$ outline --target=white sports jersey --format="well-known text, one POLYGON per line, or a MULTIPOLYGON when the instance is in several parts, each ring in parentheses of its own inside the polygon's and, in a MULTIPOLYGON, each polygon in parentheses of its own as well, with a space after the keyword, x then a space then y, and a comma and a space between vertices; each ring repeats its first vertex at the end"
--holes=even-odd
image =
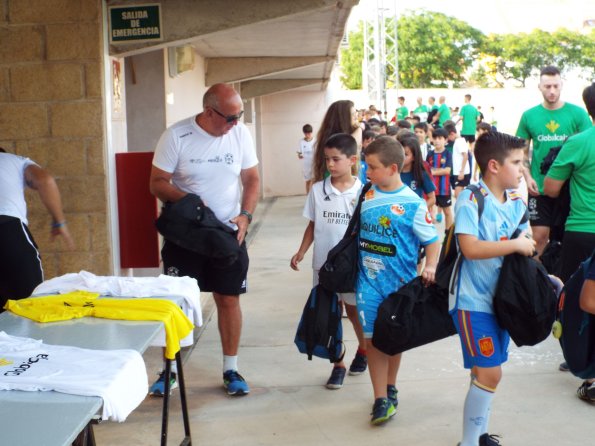
POLYGON ((304 178, 306 180, 311 180, 312 176, 313 148, 315 143, 315 139, 308 141, 301 139, 300 142, 299 153, 303 156, 302 161, 303 165, 302 169, 304 178))
POLYGON ((25 171, 28 166, 37 164, 27 158, 7 153, 0 153, 0 215, 15 217, 20 219, 24 224, 28 224, 27 217, 27 210, 24 192, 26 186, 25 179, 25 171))
MULTIPOLYGON (((454 177, 459 175, 463 160, 464 153, 469 153, 469 147, 467 142, 464 138, 460 137, 454 141, 452 156, 453 167, 451 173, 454 177)), ((469 174, 471 173, 469 160, 467 161, 464 172, 464 174, 469 174)))
POLYGON ((241 191, 239 178, 241 170, 256 166, 258 162, 252 138, 245 125, 239 121, 226 135, 216 137, 211 135, 198 126, 194 116, 174 124, 165 131, 158 142, 152 165, 173 175, 171 183, 182 191, 199 195, 212 210, 220 221, 235 229, 235 225, 228 221, 240 214, 241 191))
POLYGON ((303 216, 314 222, 313 270, 319 270, 326 260, 328 252, 340 241, 344 234, 354 209, 359 191, 362 185, 359 179, 355 178, 353 186, 342 193, 332 185, 330 177, 314 184, 309 193, 304 207, 303 216))
POLYGON ((104 402, 102 418, 122 422, 144 399, 148 390, 148 381, 145 365, 141 355, 136 350, 94 350, 65 346, 43 344, 41 340, 12 336, 0 331, 0 390, 55 391, 70 394, 102 397, 104 402))

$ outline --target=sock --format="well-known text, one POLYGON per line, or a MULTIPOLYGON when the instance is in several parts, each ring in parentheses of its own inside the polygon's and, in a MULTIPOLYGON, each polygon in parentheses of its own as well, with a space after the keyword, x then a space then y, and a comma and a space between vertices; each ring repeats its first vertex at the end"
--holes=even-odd
POLYGON ((365 356, 367 356, 366 350, 364 349, 362 349, 358 347, 357 352, 359 354, 365 356))
MULTIPOLYGON (((176 373, 177 375, 177 364, 175 360, 172 360, 171 363, 170 368, 170 372, 172 373, 176 373)), ((163 365, 163 369, 161 370, 165 371, 166 367, 166 363, 164 360, 163 365)))
POLYGON ((489 418, 490 418, 491 411, 491 407, 488 407, 485 417, 485 420, 482 431, 482 435, 486 433, 488 433, 489 418))
POLYGON ((482 385, 475 380, 470 387, 465 400, 463 419, 463 439, 459 446, 474 446, 478 445, 480 435, 484 434, 487 427, 487 417, 489 414, 491 404, 495 390, 482 385))
POLYGON ((229 370, 232 370, 237 371, 237 366, 238 356, 230 356, 224 355, 223 358, 223 372, 225 372, 229 370))

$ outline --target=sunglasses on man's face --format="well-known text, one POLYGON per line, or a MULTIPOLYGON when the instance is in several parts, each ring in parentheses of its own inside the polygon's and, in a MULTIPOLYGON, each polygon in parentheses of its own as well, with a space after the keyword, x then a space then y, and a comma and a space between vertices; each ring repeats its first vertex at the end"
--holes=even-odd
POLYGON ((226 123, 230 124, 239 121, 243 115, 244 111, 240 111, 237 115, 231 115, 227 116, 223 114, 214 108, 212 106, 211 108, 214 112, 220 116, 225 119, 226 123))

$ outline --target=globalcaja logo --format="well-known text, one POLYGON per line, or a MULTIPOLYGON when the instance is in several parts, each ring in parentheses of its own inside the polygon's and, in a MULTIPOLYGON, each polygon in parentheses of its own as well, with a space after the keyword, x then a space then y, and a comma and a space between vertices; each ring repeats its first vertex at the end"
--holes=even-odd
POLYGON ((551 120, 545 125, 548 130, 552 133, 555 133, 556 131, 560 126, 561 125, 556 122, 557 121, 551 120))
POLYGON ((10 360, 5 358, 0 358, 0 367, 7 366, 13 364, 13 361, 10 360))
POLYGON ((18 366, 12 369, 5 372, 3 376, 18 376, 26 372, 30 369, 37 363, 41 360, 49 360, 49 354, 38 354, 38 355, 31 357, 24 361, 18 366))

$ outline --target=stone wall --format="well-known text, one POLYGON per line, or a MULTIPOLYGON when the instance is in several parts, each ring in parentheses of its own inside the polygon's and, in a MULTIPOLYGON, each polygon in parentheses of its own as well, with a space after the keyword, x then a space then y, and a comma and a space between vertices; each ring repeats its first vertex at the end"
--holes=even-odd
POLYGON ((40 248, 46 279, 59 275, 84 269, 99 275, 111 274, 111 270, 106 177, 103 74, 102 17, 101 0, 0 0, 0 145, 12 152, 32 159, 52 173, 58 182, 69 227, 76 244, 74 251, 66 251, 60 240, 50 240, 50 217, 35 192, 28 191, 29 226, 40 248))

